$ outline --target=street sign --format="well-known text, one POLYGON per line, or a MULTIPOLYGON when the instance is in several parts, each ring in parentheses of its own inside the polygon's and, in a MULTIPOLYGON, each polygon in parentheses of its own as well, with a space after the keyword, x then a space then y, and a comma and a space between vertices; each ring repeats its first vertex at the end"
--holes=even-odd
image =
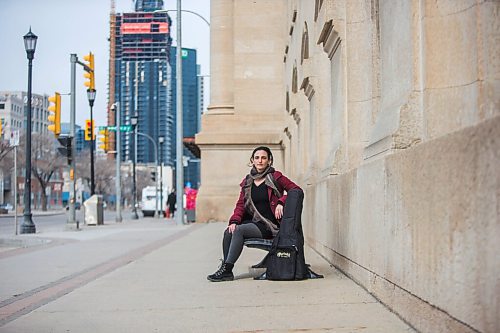
MULTIPOLYGON (((132 132, 132 125, 124 125, 120 126, 120 131, 123 132, 132 132)), ((116 132, 116 126, 99 126, 99 130, 106 130, 116 132)))

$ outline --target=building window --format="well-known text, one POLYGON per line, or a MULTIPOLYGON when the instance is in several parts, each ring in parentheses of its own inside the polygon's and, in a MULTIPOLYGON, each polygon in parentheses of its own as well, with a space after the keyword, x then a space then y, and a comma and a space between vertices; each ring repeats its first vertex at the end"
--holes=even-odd
POLYGON ((302 36, 301 55, 301 64, 302 64, 304 59, 308 59, 309 57, 309 42, 308 31, 308 27, 306 22, 304 22, 304 30, 302 36))
POLYGON ((286 95, 286 100, 285 102, 286 110, 289 114, 290 110, 290 104, 289 93, 287 90, 286 95))
POLYGON ((292 76, 292 91, 293 93, 297 93, 298 89, 298 85, 297 80, 298 80, 297 75, 297 71, 296 64, 293 69, 292 76))
POLYGON ((315 11, 314 20, 316 21, 318 17, 320 11, 323 3, 323 0, 315 0, 315 11))

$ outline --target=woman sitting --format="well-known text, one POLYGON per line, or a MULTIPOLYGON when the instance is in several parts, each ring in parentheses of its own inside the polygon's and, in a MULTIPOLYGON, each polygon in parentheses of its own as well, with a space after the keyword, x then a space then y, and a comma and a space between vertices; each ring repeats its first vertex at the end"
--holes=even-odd
POLYGON ((245 239, 252 238, 260 238, 271 239, 278 233, 280 222, 283 215, 283 209, 287 197, 283 192, 301 188, 272 167, 273 159, 271 150, 267 147, 262 146, 256 148, 252 153, 250 160, 252 168, 250 172, 240 184, 241 188, 240 195, 233 213, 225 230, 222 245, 224 260, 220 268, 213 274, 209 275, 207 279, 214 282, 229 281, 235 279, 232 270, 243 249, 245 239))

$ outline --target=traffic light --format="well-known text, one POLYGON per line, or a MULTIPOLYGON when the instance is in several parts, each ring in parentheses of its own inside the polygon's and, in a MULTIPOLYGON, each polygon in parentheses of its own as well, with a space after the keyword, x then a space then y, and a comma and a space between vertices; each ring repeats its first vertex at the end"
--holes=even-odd
POLYGON ((3 118, 0 118, 0 139, 3 139, 3 118))
POLYGON ((58 152, 63 156, 68 158, 67 159, 68 165, 70 165, 72 160, 72 138, 68 136, 59 136, 57 139, 61 145, 62 146, 57 148, 58 152))
POLYGON ((108 131, 106 127, 105 129, 101 129, 99 132, 101 135, 100 139, 99 139, 101 142, 99 146, 99 148, 103 149, 106 153, 108 150, 108 131))
POLYGON ((94 129, 94 121, 92 120, 86 120, 85 127, 85 141, 95 140, 94 129))
POLYGON ((49 122, 53 122, 48 127, 49 131, 53 132, 56 138, 60 135, 61 129, 61 97, 60 95, 57 91, 54 96, 50 96, 48 100, 53 104, 48 107, 48 110, 54 114, 49 114, 48 119, 49 122))
POLYGON ((156 170, 151 170, 151 180, 154 182, 156 182, 156 170))
POLYGON ((89 54, 84 56, 84 60, 86 61, 84 69, 85 69, 84 77, 89 81, 84 81, 84 84, 88 89, 93 90, 95 89, 95 83, 94 62, 94 54, 90 51, 89 54))

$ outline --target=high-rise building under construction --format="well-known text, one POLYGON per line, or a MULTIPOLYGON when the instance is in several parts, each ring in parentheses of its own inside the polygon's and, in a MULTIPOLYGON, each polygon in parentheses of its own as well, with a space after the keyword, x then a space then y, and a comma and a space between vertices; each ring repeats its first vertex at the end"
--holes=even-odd
MULTIPOLYGON (((137 136, 137 163, 154 163, 157 156, 165 165, 175 168, 176 148, 176 48, 171 46, 172 40, 170 35, 171 19, 165 11, 160 11, 163 7, 163 0, 136 0, 135 5, 135 12, 116 14, 112 11, 111 17, 110 56, 110 103, 119 102, 120 108, 120 125, 131 125, 131 117, 138 117, 137 130, 144 135, 137 136), (155 147, 150 140, 155 141, 161 151, 156 156, 155 147), (159 145, 159 137, 164 137, 164 143, 159 145)), ((194 140, 194 136, 199 130, 199 120, 202 107, 199 97, 203 87, 199 82, 196 50, 182 48, 183 78, 183 137, 190 142, 194 140)), ((184 180, 190 183, 194 188, 198 187, 200 175, 199 154, 195 154, 190 150, 183 148, 184 180)), ((121 133, 121 161, 130 161, 134 156, 132 133, 121 133)), ((108 125, 115 125, 115 115, 109 110, 108 125)), ((111 140, 113 148, 115 140, 111 140)))
MULTIPOLYGON (((163 151, 160 155, 165 163, 172 161, 173 154, 170 134, 174 125, 172 121, 168 121, 168 102, 170 93, 168 86, 170 52, 171 40, 170 34, 171 20, 166 12, 154 12, 163 8, 163 1, 159 0, 154 1, 138 0, 135 4, 136 12, 116 14, 112 22, 114 26, 112 33, 114 52, 114 90, 114 101, 119 102, 120 110, 120 121, 123 126, 131 123, 131 117, 138 117, 137 131, 146 135, 138 135, 137 146, 137 163, 150 163, 155 162, 156 154, 152 140, 158 143, 160 135, 165 138, 165 142, 162 146, 163 151)), ((133 156, 133 136, 128 133, 122 133, 121 142, 121 161, 131 160, 133 156)))

